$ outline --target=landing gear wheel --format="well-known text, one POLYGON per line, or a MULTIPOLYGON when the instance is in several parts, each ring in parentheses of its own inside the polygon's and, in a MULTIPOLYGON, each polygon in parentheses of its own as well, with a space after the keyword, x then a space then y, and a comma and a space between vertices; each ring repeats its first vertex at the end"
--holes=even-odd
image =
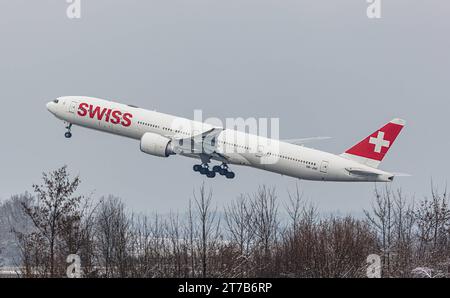
POLYGON ((216 176, 216 172, 212 171, 208 171, 206 174, 207 177, 210 178, 214 178, 216 176))
POLYGON ((65 133, 65 137, 67 138, 71 138, 72 136, 71 130, 72 124, 70 123, 64 122, 68 125, 66 125, 67 132, 65 133))
POLYGON ((235 173, 233 172, 227 172, 225 176, 227 177, 225 178, 232 179, 235 177, 235 173))
POLYGON ((225 163, 223 163, 219 166, 217 166, 213 168, 213 169, 217 167, 216 173, 217 171, 220 175, 225 176, 228 172, 228 165, 225 163))
POLYGON ((217 173, 223 176, 225 176, 229 179, 231 179, 235 177, 234 173, 228 170, 228 165, 224 163, 223 164, 219 166, 220 165, 213 166, 211 171, 207 162, 205 162, 201 164, 194 165, 193 168, 194 171, 206 176, 209 178, 213 178, 217 176, 217 173))

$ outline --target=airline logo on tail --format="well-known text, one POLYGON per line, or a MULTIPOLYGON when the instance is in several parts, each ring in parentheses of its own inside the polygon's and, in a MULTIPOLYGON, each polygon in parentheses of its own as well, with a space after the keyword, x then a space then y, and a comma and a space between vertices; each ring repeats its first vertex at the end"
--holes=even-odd
POLYGON ((367 137, 357 144, 346 151, 343 155, 345 157, 376 168, 378 166, 392 146, 398 136, 405 125, 405 121, 401 119, 394 119, 384 126, 367 137))
POLYGON ((374 152, 379 153, 381 153, 382 148, 384 147, 389 148, 391 142, 384 139, 385 133, 382 131, 378 131, 378 133, 377 138, 371 137, 370 136, 369 143, 370 143, 375 145, 374 152))

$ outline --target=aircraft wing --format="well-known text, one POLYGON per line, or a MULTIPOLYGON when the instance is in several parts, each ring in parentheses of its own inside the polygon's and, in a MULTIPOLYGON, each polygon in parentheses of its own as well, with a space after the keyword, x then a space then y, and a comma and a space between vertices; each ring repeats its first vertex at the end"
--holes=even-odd
POLYGON ((223 154, 217 152, 217 143, 216 139, 223 130, 223 128, 217 128, 217 127, 208 130, 197 135, 187 138, 174 139, 174 149, 176 152, 194 155, 198 155, 202 160, 206 159, 215 158, 225 162, 229 159, 223 154))
POLYGON ((283 139, 279 141, 281 141, 296 145, 304 145, 304 144, 322 140, 331 139, 331 137, 322 137, 318 136, 320 137, 301 138, 297 139, 283 139))

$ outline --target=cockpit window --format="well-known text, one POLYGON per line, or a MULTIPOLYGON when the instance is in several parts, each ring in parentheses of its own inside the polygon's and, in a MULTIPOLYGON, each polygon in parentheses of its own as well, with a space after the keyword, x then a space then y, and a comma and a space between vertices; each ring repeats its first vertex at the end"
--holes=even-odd
POLYGON ((59 101, 58 99, 55 99, 53 102, 57 104, 59 101))

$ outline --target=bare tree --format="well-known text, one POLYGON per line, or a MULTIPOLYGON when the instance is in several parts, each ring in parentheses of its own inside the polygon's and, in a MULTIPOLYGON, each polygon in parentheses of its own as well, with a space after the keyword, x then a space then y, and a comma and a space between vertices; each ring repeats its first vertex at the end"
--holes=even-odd
POLYGON ((173 277, 187 277, 188 270, 186 270, 187 250, 185 249, 185 245, 181 238, 181 234, 180 227, 181 223, 179 219, 179 216, 172 213, 170 213, 167 228, 171 246, 171 250, 170 252, 173 256, 172 261, 173 259, 173 277))
POLYGON ((195 242, 194 242, 197 236, 197 230, 194 223, 194 217, 192 204, 192 200, 189 200, 188 215, 188 221, 187 226, 185 229, 185 237, 187 240, 190 253, 189 254, 189 262, 190 272, 190 277, 195 277, 196 273, 196 257, 195 242))
POLYGON ((441 195, 432 184, 432 194, 431 199, 425 198, 420 204, 415 213, 415 218, 417 222, 419 243, 419 258, 433 265, 440 262, 444 262, 446 258, 450 257, 449 253, 450 229, 450 212, 448 199, 448 195, 446 189, 441 195))
POLYGON ((218 230, 220 225, 220 221, 216 217, 217 213, 217 209, 212 210, 211 202, 212 198, 212 191, 206 191, 204 183, 201 187, 200 186, 198 197, 194 191, 194 200, 196 204, 200 228, 200 240, 199 238, 201 252, 200 253, 201 258, 202 274, 203 278, 207 277, 208 271, 208 251, 209 247, 213 248, 216 244, 218 239, 218 230))
POLYGON ((292 226, 293 230, 297 230, 301 216, 302 209, 302 205, 304 209, 304 203, 302 199, 303 195, 299 192, 298 184, 296 184, 296 189, 294 193, 288 192, 289 202, 288 206, 287 204, 286 206, 286 210, 292 222, 292 226))
POLYGON ((104 269, 105 277, 127 277, 127 272, 128 258, 127 251, 130 239, 129 226, 130 222, 125 212, 123 203, 116 197, 110 196, 107 198, 101 200, 96 218, 96 234, 98 243, 97 246, 100 252, 101 259, 98 261, 104 269))
POLYGON ((295 277, 311 277, 315 275, 314 264, 311 262, 316 248, 315 240, 316 241, 318 214, 315 206, 303 200, 302 196, 297 185, 295 193, 288 192, 289 202, 286 208, 288 215, 290 219, 290 223, 282 230, 282 240, 281 249, 283 254, 282 259, 283 265, 282 276, 295 277))
POLYGON ((0 265, 18 265, 21 263, 19 251, 20 247, 17 242, 16 235, 23 234, 27 234, 33 232, 33 224, 28 216, 24 211, 22 205, 24 204, 28 204, 33 200, 32 195, 26 192, 22 194, 12 196, 7 200, 0 202, 0 265))
POLYGON ((261 186, 253 196, 251 203, 251 211, 253 215, 253 224, 255 227, 255 234, 258 247, 257 256, 257 268, 259 276, 270 276, 277 265, 273 262, 272 248, 274 248, 277 242, 279 224, 278 215, 278 206, 276 200, 277 199, 274 188, 268 188, 265 186, 261 186))
POLYGON ((225 207, 225 218, 231 242, 236 244, 238 249, 238 253, 236 257, 236 263, 232 265, 231 272, 233 276, 245 277, 249 274, 250 270, 251 251, 252 245, 255 240, 255 225, 253 225, 253 216, 251 210, 252 208, 250 203, 250 199, 243 195, 241 195, 238 199, 232 202, 229 206, 225 207))
POLYGON ((380 252, 383 264, 383 277, 448 277, 450 266, 450 212, 447 191, 439 192, 433 187, 431 197, 415 203, 400 190, 393 191, 387 187, 383 190, 375 189, 375 201, 371 211, 364 211, 367 219, 363 220, 350 216, 324 216, 319 214, 317 208, 303 199, 298 187, 292 193, 288 192, 285 208, 286 220, 280 220, 275 188, 260 186, 254 194, 243 194, 225 207, 223 216, 226 224, 222 226, 219 214, 212 201, 212 192, 206 189, 204 184, 194 193, 187 212, 181 215, 171 212, 168 216, 128 213, 122 201, 115 196, 103 197, 97 205, 96 200, 88 199, 83 201, 81 196, 75 196, 80 178, 71 179, 65 167, 43 175, 43 185, 34 185, 36 196, 27 195, 15 198, 0 206, 0 232, 5 230, 4 223, 15 228, 21 254, 22 273, 27 277, 54 277, 63 275, 67 266, 65 259, 69 253, 78 253, 81 258, 84 276, 93 277, 319 277, 364 277, 366 272, 366 259, 369 254, 380 252), (24 216, 30 227, 18 219, 24 216))
POLYGON ((408 203, 407 200, 400 189, 399 189, 394 197, 394 237, 395 263, 395 268, 394 276, 404 277, 408 277, 413 267, 414 259, 414 228, 415 224, 414 207, 414 202, 408 203))
MULTIPOLYGON (((64 271, 64 267, 55 268, 57 262, 61 264, 65 263, 65 254, 57 254, 57 249, 64 249, 63 245, 68 243, 62 242, 62 237, 68 233, 74 225, 79 224, 81 218, 79 207, 81 196, 74 196, 80 182, 79 176, 71 179, 66 166, 62 167, 49 173, 43 173, 43 184, 39 185, 32 185, 36 194, 36 199, 31 202, 25 202, 22 204, 24 212, 27 214, 33 223, 35 230, 29 235, 22 234, 18 235, 20 240, 27 249, 35 243, 37 247, 40 247, 40 258, 36 255, 32 266, 35 269, 39 268, 45 276, 54 277, 64 271)), ((24 260, 31 261, 28 256, 24 256, 24 260)))
POLYGON ((380 238, 380 248, 382 257, 383 269, 383 274, 391 275, 391 264, 390 266, 393 248, 393 231, 395 222, 393 209, 394 207, 393 195, 390 189, 387 187, 382 191, 375 187, 375 203, 372 208, 372 212, 364 210, 368 223, 374 228, 375 232, 380 238))

